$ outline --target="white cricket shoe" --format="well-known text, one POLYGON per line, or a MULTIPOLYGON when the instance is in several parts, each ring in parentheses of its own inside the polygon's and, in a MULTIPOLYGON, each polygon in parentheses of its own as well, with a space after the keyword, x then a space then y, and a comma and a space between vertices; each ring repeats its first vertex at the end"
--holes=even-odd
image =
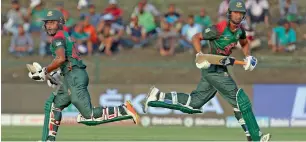
POLYGON ((267 134, 262 135, 260 141, 261 142, 268 142, 271 138, 272 137, 271 134, 267 133, 267 134))
POLYGON ((157 96, 159 92, 159 89, 153 86, 152 86, 149 91, 146 97, 145 102, 143 105, 143 112, 146 113, 147 113, 148 107, 148 103, 151 101, 157 101, 157 96))

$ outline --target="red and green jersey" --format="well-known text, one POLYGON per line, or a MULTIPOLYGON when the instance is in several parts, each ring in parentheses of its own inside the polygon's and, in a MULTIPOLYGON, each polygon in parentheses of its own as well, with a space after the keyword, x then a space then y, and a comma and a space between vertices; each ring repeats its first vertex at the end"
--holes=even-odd
POLYGON ((64 48, 65 50, 65 55, 66 59, 65 63, 60 66, 61 70, 64 71, 67 69, 71 68, 71 67, 76 65, 79 66, 85 66, 82 61, 76 48, 74 43, 71 39, 69 35, 66 31, 60 30, 62 31, 58 31, 55 36, 54 36, 50 45, 50 50, 54 59, 56 56, 56 55, 55 51, 59 48, 64 48))
POLYGON ((228 22, 226 21, 222 21, 217 24, 205 29, 202 33, 203 37, 203 40, 209 40, 210 48, 211 46, 210 54, 214 54, 227 56, 231 54, 232 52, 232 48, 236 46, 237 42, 240 39, 246 39, 246 35, 244 30, 238 27, 238 29, 234 32, 231 31, 228 25, 228 22))

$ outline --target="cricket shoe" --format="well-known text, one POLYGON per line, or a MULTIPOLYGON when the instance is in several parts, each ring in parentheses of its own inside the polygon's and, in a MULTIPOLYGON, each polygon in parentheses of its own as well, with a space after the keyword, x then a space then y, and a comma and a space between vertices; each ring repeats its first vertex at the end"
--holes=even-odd
POLYGON ((148 103, 152 101, 157 101, 158 99, 157 95, 160 93, 159 89, 153 86, 152 86, 149 91, 147 95, 144 103, 143 104, 143 112, 146 113, 147 113, 148 107, 148 103))
POLYGON ((127 114, 131 116, 132 116, 133 120, 135 124, 139 124, 140 122, 140 118, 137 112, 134 108, 130 101, 126 101, 123 108, 124 108, 127 114))
POLYGON ((261 142, 268 142, 271 138, 272 137, 271 134, 267 133, 267 134, 262 135, 260 141, 261 142))

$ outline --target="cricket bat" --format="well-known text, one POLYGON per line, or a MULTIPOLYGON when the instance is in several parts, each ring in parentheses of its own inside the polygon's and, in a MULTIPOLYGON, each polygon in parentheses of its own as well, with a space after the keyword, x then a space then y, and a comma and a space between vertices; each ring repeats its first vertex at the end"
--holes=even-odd
POLYGON ((234 58, 227 56, 218 55, 208 54, 204 54, 196 56, 196 58, 195 62, 197 63, 201 63, 206 60, 210 63, 212 64, 219 65, 243 65, 247 64, 243 61, 234 59, 234 58))

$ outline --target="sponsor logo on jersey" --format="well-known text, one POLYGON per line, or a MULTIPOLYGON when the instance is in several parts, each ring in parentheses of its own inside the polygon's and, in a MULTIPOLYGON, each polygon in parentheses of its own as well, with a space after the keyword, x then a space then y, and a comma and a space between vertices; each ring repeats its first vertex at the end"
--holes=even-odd
POLYGON ((223 50, 219 48, 217 48, 217 53, 219 54, 230 55, 232 53, 231 50, 232 48, 236 46, 236 42, 234 42, 230 44, 225 47, 224 50, 223 50))
POLYGON ((62 45, 62 42, 56 42, 56 46, 58 46, 62 45))

